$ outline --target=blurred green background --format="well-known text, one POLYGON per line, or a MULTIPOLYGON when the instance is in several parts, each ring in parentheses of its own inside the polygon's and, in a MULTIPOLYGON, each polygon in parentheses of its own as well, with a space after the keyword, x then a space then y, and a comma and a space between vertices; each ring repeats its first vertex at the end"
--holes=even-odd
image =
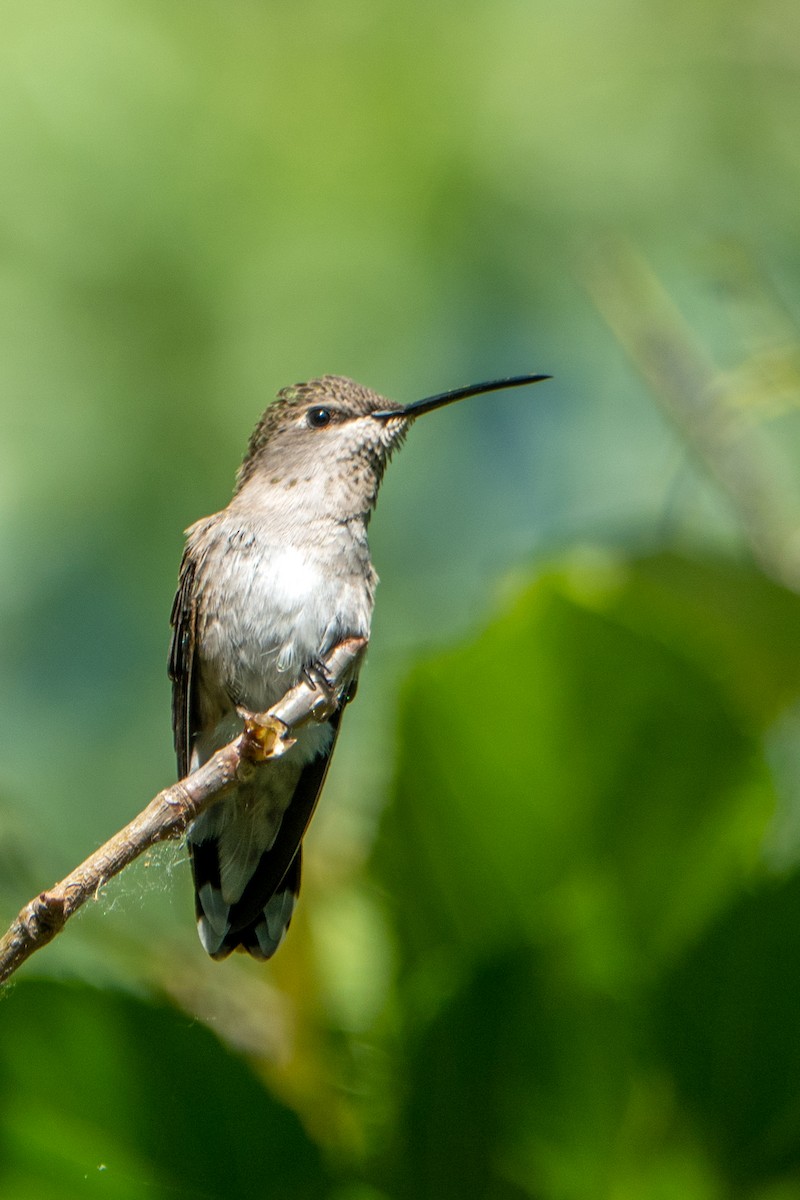
POLYGON ((98 0, 4 2, 0 62, 0 906, 4 926, 32 895, 65 873, 174 777, 164 657, 183 528, 225 503, 252 424, 279 387, 326 372, 346 374, 400 401, 489 377, 540 370, 555 377, 537 389, 472 401, 420 423, 387 475, 371 536, 381 584, 370 656, 311 835, 302 904, 274 963, 208 961, 196 939, 184 849, 163 847, 104 889, 57 940, 26 964, 0 998, 0 1191, 3 1197, 329 1197, 334 1200, 464 1197, 491 1200, 785 1200, 800 1195, 800 425, 800 246, 800 9, 786 0, 421 3, 98 0))

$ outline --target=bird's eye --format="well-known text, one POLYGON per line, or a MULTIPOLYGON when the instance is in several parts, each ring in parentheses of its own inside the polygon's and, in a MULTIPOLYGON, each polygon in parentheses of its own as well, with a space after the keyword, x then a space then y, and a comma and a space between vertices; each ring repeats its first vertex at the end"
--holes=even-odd
POLYGON ((314 428, 321 428, 326 426, 331 422, 332 416, 330 409, 323 407, 313 407, 308 410, 306 416, 308 425, 314 428))

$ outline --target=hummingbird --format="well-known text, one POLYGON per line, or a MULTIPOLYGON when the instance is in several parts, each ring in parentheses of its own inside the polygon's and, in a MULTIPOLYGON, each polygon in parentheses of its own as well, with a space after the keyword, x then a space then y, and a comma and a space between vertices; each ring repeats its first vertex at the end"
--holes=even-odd
MULTIPOLYGON (((266 711, 303 678, 324 677, 323 657, 349 636, 368 639, 378 577, 371 562, 367 531, 386 465, 417 417, 470 396, 539 382, 549 375, 524 375, 466 386, 402 405, 344 377, 329 375, 283 389, 255 426, 228 506, 189 527, 172 611, 169 673, 172 683, 172 721, 179 776, 185 777, 241 732, 243 713, 266 711)), ((288 929, 300 888, 302 841, 322 789, 342 718, 344 703, 326 720, 303 727, 290 751, 230 790, 192 823, 186 833, 194 880, 196 918, 201 945, 213 959, 222 959, 238 949, 264 961, 274 954, 288 929)))

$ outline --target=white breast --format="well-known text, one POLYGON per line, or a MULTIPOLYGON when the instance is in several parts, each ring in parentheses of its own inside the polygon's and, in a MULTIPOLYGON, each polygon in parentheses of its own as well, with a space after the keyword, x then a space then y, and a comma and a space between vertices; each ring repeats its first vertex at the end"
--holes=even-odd
POLYGON ((266 709, 296 682, 303 667, 329 648, 331 635, 368 634, 373 591, 361 574, 341 558, 330 562, 330 555, 312 544, 307 547, 270 542, 266 531, 255 529, 244 535, 240 527, 227 543, 226 552, 217 559, 217 574, 204 580, 203 628, 199 632, 199 650, 213 677, 220 681, 229 695, 236 696, 238 703, 257 711, 266 709), (216 602, 210 603, 209 589, 213 588, 216 602))
POLYGON ((272 551, 269 560, 268 569, 272 577, 270 585, 270 596, 273 604, 289 612, 303 608, 324 583, 319 566, 304 552, 295 546, 285 546, 272 551))

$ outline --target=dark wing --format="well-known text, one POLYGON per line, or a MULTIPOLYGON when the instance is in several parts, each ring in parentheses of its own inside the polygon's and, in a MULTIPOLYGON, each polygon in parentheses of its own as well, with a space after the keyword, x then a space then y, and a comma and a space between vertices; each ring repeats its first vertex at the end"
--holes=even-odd
POLYGON ((291 801, 284 814, 274 843, 262 856, 239 901, 231 907, 229 915, 231 933, 238 932, 254 921, 277 890, 291 866, 314 812, 324 784, 337 739, 343 710, 343 706, 329 719, 335 733, 329 748, 306 765, 301 774, 291 801))
POLYGON ((300 887, 302 840, 318 801, 336 743, 344 705, 354 695, 355 687, 351 685, 350 693, 330 720, 334 735, 330 747, 303 769, 273 845, 263 853, 239 900, 227 910, 228 929, 218 940, 207 926, 207 918, 199 895, 206 884, 220 890, 220 870, 216 838, 197 843, 189 842, 196 892, 196 910, 203 942, 211 956, 220 960, 240 946, 256 958, 269 958, 277 949, 288 927, 300 887))
POLYGON ((179 778, 183 779, 189 772, 192 734, 195 726, 193 710, 193 681, 196 621, 195 560, 186 549, 181 564, 178 588, 173 605, 170 620, 173 632, 169 650, 168 671, 172 684, 172 718, 174 742, 177 757, 179 778))

